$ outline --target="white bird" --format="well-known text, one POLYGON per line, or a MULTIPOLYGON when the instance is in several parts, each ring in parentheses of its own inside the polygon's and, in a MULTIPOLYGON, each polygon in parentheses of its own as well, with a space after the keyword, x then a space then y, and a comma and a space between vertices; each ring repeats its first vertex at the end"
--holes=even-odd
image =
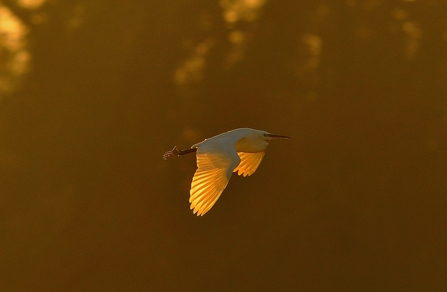
POLYGON ((189 150, 180 150, 176 145, 171 151, 167 151, 162 158, 166 160, 172 157, 183 155, 189 153, 196 152, 197 164, 197 168, 191 184, 190 196, 189 200, 190 204, 190 209, 193 209, 193 213, 202 216, 211 209, 222 193, 227 185, 233 172, 237 172, 239 175, 248 176, 254 173, 265 155, 265 151, 271 139, 288 139, 291 137, 272 134, 265 131, 246 128, 239 128, 215 136, 193 145, 189 150))

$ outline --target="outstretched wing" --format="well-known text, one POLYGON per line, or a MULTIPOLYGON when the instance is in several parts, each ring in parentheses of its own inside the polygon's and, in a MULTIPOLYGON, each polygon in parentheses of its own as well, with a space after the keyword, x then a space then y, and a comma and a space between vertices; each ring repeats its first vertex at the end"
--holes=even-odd
POLYGON ((265 154, 265 152, 250 153, 244 152, 239 152, 236 154, 238 154, 241 160, 239 164, 234 170, 234 172, 238 172, 238 175, 249 176, 255 172, 262 160, 265 154))
POLYGON ((193 209, 193 213, 197 213, 198 216, 204 214, 211 209, 222 193, 228 183, 234 168, 239 164, 240 159, 236 152, 230 153, 223 151, 207 151, 200 146, 197 152, 197 165, 198 167, 193 178, 191 186, 189 203, 191 203, 190 208, 193 209))

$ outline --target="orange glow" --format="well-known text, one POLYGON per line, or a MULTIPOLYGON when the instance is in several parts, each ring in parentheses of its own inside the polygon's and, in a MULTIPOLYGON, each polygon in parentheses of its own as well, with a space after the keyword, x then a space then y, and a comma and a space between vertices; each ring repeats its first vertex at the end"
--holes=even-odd
POLYGON ((39 7, 45 3, 45 0, 18 0, 18 4, 23 7, 26 8, 31 9, 35 9, 39 7))
POLYGON ((227 0, 222 0, 220 3, 224 11, 224 19, 229 23, 234 23, 238 21, 255 21, 258 17, 259 11, 264 5, 266 1, 264 0, 237 0, 233 1, 227 0))
POLYGON ((231 32, 229 36, 229 39, 232 43, 237 44, 241 44, 244 40, 244 36, 243 32, 242 32, 238 30, 231 32))
POLYGON ((402 24, 402 30, 407 36, 407 44, 405 50, 405 54, 406 58, 410 59, 414 58, 415 54, 419 51, 420 45, 420 38, 421 38, 423 34, 417 23, 411 21, 407 21, 402 24))
POLYGON ((0 81, 0 91, 4 93, 15 90, 21 76, 28 71, 29 67, 30 55, 26 48, 26 41, 27 29, 10 11, 10 10, 4 7, 0 7, 0 48, 3 52, 3 57, 0 69, 1 74, 0 81))
POLYGON ((1 45, 9 50, 13 51, 17 50, 22 47, 24 42, 23 38, 26 33, 26 29, 21 23, 8 9, 4 7, 0 7, 0 32, 2 36, 1 41, 1 45))
POLYGON ((203 77, 203 72, 206 67, 206 57, 214 44, 214 41, 211 37, 195 46, 192 51, 192 55, 181 64, 176 70, 174 74, 174 82, 178 85, 185 85, 201 81, 203 77))
POLYGON ((302 42, 306 45, 309 55, 309 57, 304 69, 306 69, 303 71, 314 71, 319 67, 322 49, 322 39, 318 35, 308 34, 304 36, 303 35, 302 42))

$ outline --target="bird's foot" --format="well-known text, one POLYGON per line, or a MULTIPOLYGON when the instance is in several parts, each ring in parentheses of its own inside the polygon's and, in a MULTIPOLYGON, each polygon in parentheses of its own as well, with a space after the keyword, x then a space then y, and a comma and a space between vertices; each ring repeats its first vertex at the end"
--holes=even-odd
POLYGON ((176 145, 172 150, 168 151, 163 155, 163 159, 166 160, 173 157, 178 156, 179 156, 179 155, 181 151, 176 145))

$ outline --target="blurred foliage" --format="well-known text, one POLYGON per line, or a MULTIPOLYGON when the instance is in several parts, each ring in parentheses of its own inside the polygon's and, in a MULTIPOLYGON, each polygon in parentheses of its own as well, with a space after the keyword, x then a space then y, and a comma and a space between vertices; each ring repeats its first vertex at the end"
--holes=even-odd
POLYGON ((441 291, 447 284, 445 275, 447 186, 447 2, 443 0, 417 1, 348 0, 344 1, 191 0, 161 1, 2 0, 0 8, 0 291, 185 291, 201 289, 216 291, 441 291), (166 162, 160 156, 175 145, 185 148, 205 138, 238 127, 250 127, 291 136, 292 140, 272 144, 259 170, 251 178, 234 178, 212 210, 202 218, 194 217, 188 207, 189 185, 196 166, 193 156, 166 162))

